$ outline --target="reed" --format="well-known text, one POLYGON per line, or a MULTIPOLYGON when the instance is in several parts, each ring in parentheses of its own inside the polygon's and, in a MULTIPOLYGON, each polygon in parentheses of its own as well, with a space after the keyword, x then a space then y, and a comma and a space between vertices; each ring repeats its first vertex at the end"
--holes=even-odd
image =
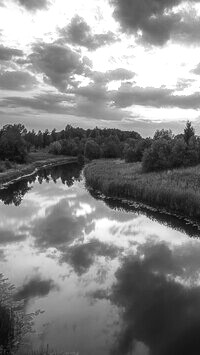
POLYGON ((168 171, 145 173, 142 172, 142 168, 140 163, 127 163, 117 160, 96 160, 85 166, 84 173, 87 187, 97 190, 107 196, 113 197, 130 199, 150 205, 159 209, 164 209, 169 212, 174 213, 188 217, 198 219, 200 218, 200 165, 194 167, 177 169, 168 171))

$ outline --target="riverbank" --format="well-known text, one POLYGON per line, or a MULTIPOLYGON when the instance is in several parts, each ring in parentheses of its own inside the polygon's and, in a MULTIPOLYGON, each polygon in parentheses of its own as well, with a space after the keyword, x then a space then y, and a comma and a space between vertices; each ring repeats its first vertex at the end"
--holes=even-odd
POLYGON ((175 169, 171 171, 165 171, 157 173, 142 173, 140 163, 128 163, 118 160, 96 160, 85 166, 84 173, 87 187, 96 190, 109 197, 119 198, 123 198, 146 204, 155 208, 161 209, 171 213, 180 215, 187 218, 200 219, 200 165, 194 167, 179 169, 175 169))
POLYGON ((49 167, 58 165, 62 165, 70 163, 76 163, 78 158, 74 157, 58 156, 39 154, 41 155, 37 154, 31 156, 31 162, 27 164, 23 164, 21 165, 17 164, 16 163, 14 167, 0 173, 0 188, 4 186, 3 185, 14 182, 14 181, 19 180, 34 173, 38 170, 44 167, 49 167))

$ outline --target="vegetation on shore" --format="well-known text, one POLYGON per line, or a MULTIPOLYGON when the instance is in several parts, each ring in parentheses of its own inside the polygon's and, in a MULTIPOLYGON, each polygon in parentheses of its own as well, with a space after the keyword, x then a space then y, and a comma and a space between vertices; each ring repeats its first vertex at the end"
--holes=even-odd
POLYGON ((30 162, 30 152, 42 151, 44 150, 50 154, 77 157, 78 161, 82 162, 86 159, 113 158, 121 158, 128 162, 142 162, 142 167, 144 172, 163 170, 196 165, 200 163, 200 137, 196 136, 194 129, 188 120, 183 133, 175 136, 171 130, 157 130, 152 138, 142 138, 136 131, 122 131, 118 129, 101 129, 97 128, 85 130, 79 127, 75 128, 69 125, 63 130, 59 132, 46 130, 43 132, 27 131, 22 124, 6 125, 0 130, 0 166, 0 170, 9 169, 13 163, 17 163, 21 164, 30 162))
POLYGON ((169 130, 156 131, 153 138, 142 138, 136 131, 123 131, 116 129, 101 129, 97 128, 85 130, 67 125, 64 130, 56 133, 56 130, 43 132, 27 131, 23 125, 5 125, 0 131, 0 184, 13 180, 23 175, 31 174, 35 169, 47 164, 65 163, 66 159, 71 163, 70 157, 81 163, 88 160, 104 158, 115 158, 124 159, 126 163, 119 164, 108 162, 93 163, 85 168, 86 179, 89 185, 109 196, 125 197, 187 216, 200 218, 199 185, 200 161, 200 137, 196 136, 192 124, 188 121, 183 133, 176 136, 169 130), (174 169, 181 168, 181 170, 174 169))
POLYGON ((33 321, 35 317, 40 311, 30 314, 26 314, 23 300, 21 301, 15 301, 15 289, 14 285, 10 284, 3 274, 0 274, 0 354, 5 355, 12 355, 16 353, 23 341, 26 335, 32 331, 33 321))
POLYGON ((6 166, 4 165, 8 162, 1 162, 0 165, 0 186, 6 183, 17 179, 24 176, 32 174, 36 169, 40 169, 45 166, 46 167, 47 167, 69 163, 73 163, 77 161, 77 159, 73 157, 57 156, 43 153, 39 152, 41 153, 34 153, 30 155, 30 162, 26 164, 9 163, 9 169, 5 168, 6 169, 1 169, 2 165, 6 166))
POLYGON ((84 174, 86 181, 86 186, 99 191, 106 196, 129 199, 150 205, 159 209, 164 209, 169 212, 196 219, 200 219, 200 165, 195 167, 183 168, 159 172, 143 173, 141 163, 128 163, 118 160, 95 160, 84 167, 84 174))

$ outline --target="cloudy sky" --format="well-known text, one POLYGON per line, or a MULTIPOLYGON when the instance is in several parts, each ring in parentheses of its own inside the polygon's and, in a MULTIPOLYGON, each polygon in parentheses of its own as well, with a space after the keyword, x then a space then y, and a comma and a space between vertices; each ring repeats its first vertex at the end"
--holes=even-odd
POLYGON ((113 127, 136 130, 144 136, 152 135, 156 128, 172 128, 176 133, 182 130, 187 119, 191 120, 196 128, 196 132, 200 134, 200 98, 199 87, 200 65, 200 0, 72 0, 0 0, 0 124, 23 122, 28 128, 43 129, 47 127, 61 129, 67 124, 84 127, 113 127))

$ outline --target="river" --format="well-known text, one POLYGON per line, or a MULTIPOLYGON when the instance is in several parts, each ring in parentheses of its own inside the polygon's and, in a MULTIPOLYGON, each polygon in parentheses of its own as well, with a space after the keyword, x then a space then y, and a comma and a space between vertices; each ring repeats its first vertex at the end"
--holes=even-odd
POLYGON ((200 353, 200 242, 197 229, 176 218, 122 202, 101 198, 90 193, 86 189, 80 166, 72 164, 42 170, 38 173, 14 184, 0 191, 0 270, 15 286, 15 300, 22 300, 27 314, 40 310, 34 320, 33 333, 28 334, 18 354, 27 354, 42 347, 61 353, 79 355, 192 355, 200 353))

